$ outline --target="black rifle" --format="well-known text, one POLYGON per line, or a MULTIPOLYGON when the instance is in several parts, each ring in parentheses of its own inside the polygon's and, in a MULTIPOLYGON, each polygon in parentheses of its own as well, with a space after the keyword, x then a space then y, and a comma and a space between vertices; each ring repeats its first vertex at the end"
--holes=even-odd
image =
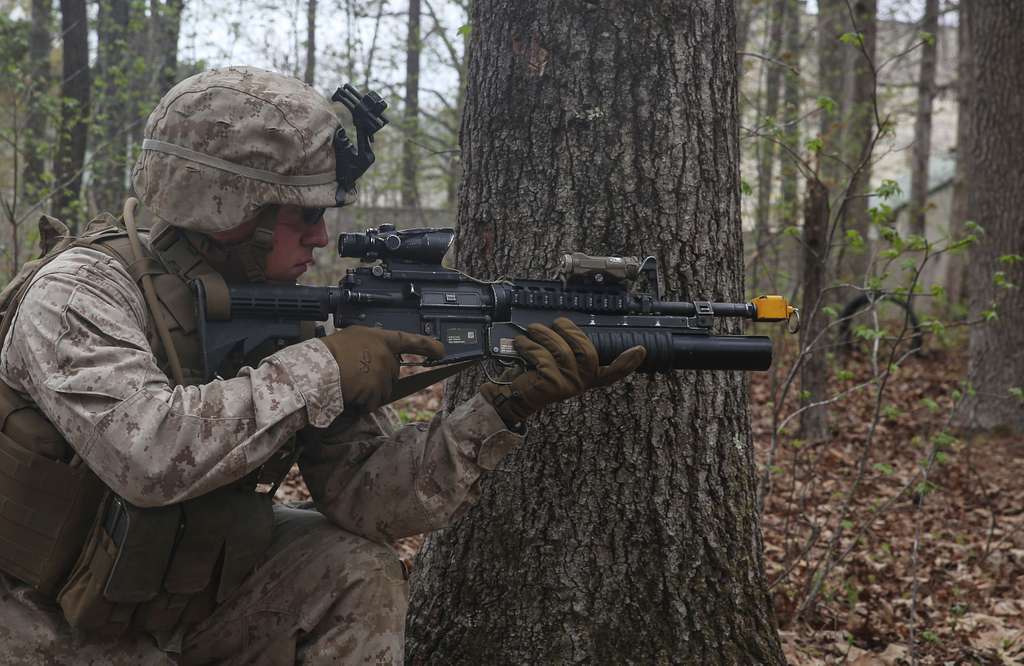
POLYGON ((577 253, 564 255, 558 279, 482 281, 440 265, 456 234, 452 228, 397 230, 390 224, 359 234, 340 234, 338 246, 339 256, 360 258, 366 265, 348 271, 338 285, 325 287, 252 284, 228 285, 209 275, 194 282, 199 310, 197 320, 208 378, 232 355, 241 357, 269 342, 281 347, 302 338, 303 322, 333 320, 336 327, 363 325, 433 336, 443 343, 446 355, 437 364, 494 359, 505 362, 521 361, 511 342, 532 322, 550 325, 560 316, 576 323, 596 346, 602 365, 611 362, 619 353, 638 344, 648 349, 642 370, 661 371, 680 369, 767 370, 772 362, 772 343, 769 337, 711 334, 715 317, 736 317, 759 321, 783 321, 795 311, 781 296, 762 296, 750 303, 677 302, 662 300, 659 295, 631 291, 626 284, 644 275, 657 292, 657 267, 653 258, 593 257, 577 253))

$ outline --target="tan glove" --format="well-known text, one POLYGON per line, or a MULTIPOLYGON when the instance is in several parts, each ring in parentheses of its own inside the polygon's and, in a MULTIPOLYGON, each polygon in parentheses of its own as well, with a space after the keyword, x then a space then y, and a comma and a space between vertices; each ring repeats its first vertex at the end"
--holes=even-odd
POLYGON ((513 426, 545 406, 580 394, 590 388, 609 385, 625 377, 641 365, 646 355, 646 349, 641 346, 631 348, 622 353, 609 366, 600 366, 596 349, 580 328, 567 318, 555 319, 553 329, 537 323, 528 326, 526 335, 516 336, 513 347, 534 367, 514 378, 510 385, 500 385, 488 382, 481 386, 480 393, 494 407, 506 424, 513 426))
POLYGON ((361 326, 349 326, 320 339, 334 357, 340 369, 342 393, 346 408, 357 407, 364 411, 371 411, 388 402, 398 376, 401 354, 417 354, 433 359, 444 357, 444 349, 441 342, 431 337, 401 332, 361 326))

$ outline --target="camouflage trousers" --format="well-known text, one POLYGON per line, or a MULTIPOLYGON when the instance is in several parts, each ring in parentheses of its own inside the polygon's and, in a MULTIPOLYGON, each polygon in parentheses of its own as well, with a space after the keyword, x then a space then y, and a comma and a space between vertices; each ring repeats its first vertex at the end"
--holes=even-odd
POLYGON ((68 664, 154 665, 161 664, 253 664, 263 666, 291 664, 401 664, 403 659, 404 623, 409 593, 402 565, 390 547, 342 531, 317 512, 275 507, 274 540, 259 568, 210 617, 183 633, 180 655, 160 651, 149 636, 135 633, 115 641, 90 641, 74 636, 58 610, 27 589, 0 575, 0 665, 68 664))

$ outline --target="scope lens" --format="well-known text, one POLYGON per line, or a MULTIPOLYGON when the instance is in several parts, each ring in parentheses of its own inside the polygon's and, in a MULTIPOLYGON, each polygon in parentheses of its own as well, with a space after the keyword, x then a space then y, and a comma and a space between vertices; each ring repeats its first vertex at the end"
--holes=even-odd
POLYGON ((355 233, 341 233, 338 239, 338 255, 341 257, 348 257, 363 258, 367 249, 367 239, 365 234, 355 233))

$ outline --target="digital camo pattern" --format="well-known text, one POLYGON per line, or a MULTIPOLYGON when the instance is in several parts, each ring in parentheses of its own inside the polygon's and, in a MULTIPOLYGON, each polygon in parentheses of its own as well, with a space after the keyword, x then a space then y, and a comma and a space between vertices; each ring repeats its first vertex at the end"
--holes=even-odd
MULTIPOLYGON (((341 125, 329 101, 299 79, 252 67, 232 67, 208 70, 181 81, 165 95, 149 117, 143 138, 167 142, 239 165, 288 176, 328 174, 327 182, 315 185, 293 186, 279 185, 233 173, 167 153, 142 150, 133 171, 134 189, 147 209, 174 226, 207 233, 231 229, 254 217, 260 207, 269 204, 290 204, 306 207, 336 207, 335 159, 332 138, 341 125)), ((349 203, 355 195, 350 192, 345 203, 349 203)))
MULTIPOLYGON (((92 469, 117 492, 139 506, 163 505, 199 495, 243 477, 297 432, 304 447, 299 463, 320 513, 308 512, 304 520, 279 520, 266 561, 213 616, 185 636, 185 649, 196 661, 225 645, 240 645, 237 654, 262 655, 272 663, 296 661, 348 663, 400 663, 406 592, 397 559, 385 545, 399 537, 444 527, 479 496, 478 479, 520 441, 480 395, 429 423, 396 428, 379 412, 364 416, 343 415, 338 365, 322 343, 314 340, 288 347, 232 379, 172 390, 148 347, 144 300, 122 265, 97 250, 75 249, 65 253, 40 272, 21 306, 4 347, 0 378, 36 401, 92 469), (308 537, 293 525, 310 526, 308 537), (251 614, 241 608, 271 609, 251 614)), ((117 642, 76 640, 57 610, 5 576, 0 579, 0 664, 167 663, 148 637, 135 635, 117 642)))
POLYGON ((317 512, 276 507, 274 540, 262 565, 213 615, 185 635, 181 662, 188 664, 214 663, 275 665, 292 663, 377 664, 399 664, 403 663, 404 622, 409 592, 403 567, 392 549, 338 529, 317 512))
POLYGON ((165 505, 196 497, 241 478, 258 467, 304 425, 327 426, 343 409, 338 366, 322 344, 314 340, 291 346, 267 358, 258 368, 244 368, 236 378, 174 389, 158 366, 147 341, 145 307, 141 294, 119 262, 98 251, 82 248, 68 251, 40 271, 20 307, 4 346, 0 378, 16 390, 29 394, 101 480, 121 496, 140 507, 165 505))
POLYGON ((504 455, 521 442, 522 437, 509 431, 495 411, 479 394, 447 415, 439 413, 428 423, 418 423, 395 429, 381 416, 381 412, 356 420, 343 416, 327 430, 306 429, 300 435, 303 451, 299 459, 300 470, 318 509, 343 529, 376 542, 391 543, 400 538, 444 528, 477 500, 480 491, 478 481, 485 471, 493 469, 504 455))

